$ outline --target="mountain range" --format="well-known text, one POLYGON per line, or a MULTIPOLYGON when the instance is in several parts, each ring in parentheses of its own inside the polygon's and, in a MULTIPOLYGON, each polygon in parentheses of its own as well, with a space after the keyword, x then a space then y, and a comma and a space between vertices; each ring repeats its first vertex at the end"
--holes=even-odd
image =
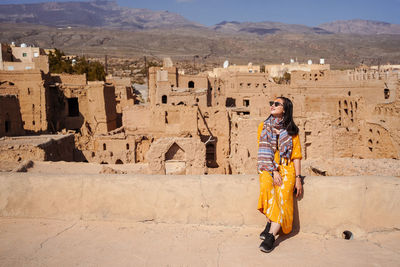
POLYGON ((25 23, 61 27, 102 27, 120 29, 138 30, 176 28, 190 28, 217 31, 223 33, 247 33, 260 35, 286 33, 313 34, 330 34, 334 33, 355 34, 400 34, 400 25, 377 21, 361 20, 338 21, 325 23, 315 27, 309 27, 304 25, 288 24, 277 22, 248 22, 224 21, 213 26, 208 27, 189 20, 180 15, 166 11, 154 11, 146 9, 139 9, 123 7, 119 6, 116 1, 104 0, 95 0, 86 2, 49 2, 29 4, 18 4, 0 5, 0 22, 9 23, 25 23))
POLYGON ((21 44, 22 43, 44 48, 59 48, 67 53, 97 57, 102 57, 106 54, 112 57, 125 58, 137 58, 145 55, 159 60, 166 56, 171 56, 175 60, 192 61, 196 55, 196 64, 221 63, 227 59, 236 64, 246 64, 250 61, 256 64, 288 62, 292 58, 296 58, 301 62, 305 62, 309 59, 316 61, 323 57, 335 69, 354 67, 361 63, 376 65, 386 63, 400 64, 400 25, 381 22, 360 20, 338 21, 319 25, 314 27, 276 22, 247 22, 225 21, 208 27, 189 20, 177 14, 165 11, 155 11, 121 7, 114 1, 99 0, 87 2, 51 2, 34 4, 0 5, 0 42, 21 44))

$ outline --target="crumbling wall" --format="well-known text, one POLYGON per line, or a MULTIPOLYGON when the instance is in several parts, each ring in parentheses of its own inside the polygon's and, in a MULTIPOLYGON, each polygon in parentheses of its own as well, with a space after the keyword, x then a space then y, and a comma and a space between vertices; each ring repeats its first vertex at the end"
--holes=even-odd
POLYGON ((0 139, 0 161, 11 161, 18 162, 26 160, 41 161, 74 161, 74 150, 75 146, 74 141, 74 135, 70 134, 68 135, 51 135, 11 137, 4 137, 0 139))
POLYGON ((115 91, 114 87, 106 84, 103 82, 89 82, 85 89, 87 92, 87 103, 84 103, 87 105, 88 109, 86 114, 83 114, 85 120, 90 126, 93 132, 97 134, 106 133, 112 130, 116 129, 116 124, 117 118, 116 114, 115 91))
POLYGON ((155 136, 197 136, 197 107, 179 106, 166 106, 157 106, 153 107, 147 106, 138 106, 128 107, 123 110, 123 124, 128 134, 133 134, 146 135, 151 134, 155 136))
POLYGON ((204 174, 206 170, 205 163, 205 153, 206 153, 204 144, 198 139, 194 138, 160 138, 151 145, 146 157, 149 164, 149 171, 153 174, 204 174))
POLYGON ((22 124, 25 131, 35 133, 48 131, 48 124, 47 120, 48 116, 46 103, 48 91, 44 78, 39 70, 19 71, 0 71, 0 81, 5 81, 10 82, 18 88, 18 95, 22 124))
POLYGON ((121 164, 134 163, 136 162, 135 157, 136 146, 135 137, 131 136, 126 137, 123 135, 119 137, 117 136, 97 136, 94 141, 93 150, 89 155, 88 161, 93 162, 104 164, 121 164))
POLYGON ((250 119, 241 117, 235 114, 233 114, 231 122, 231 152, 229 156, 230 163, 232 170, 232 174, 255 174, 257 173, 256 169, 258 152, 257 137, 257 131, 259 124, 265 120, 265 118, 252 118, 250 119))
POLYGON ((65 86, 84 86, 88 83, 87 82, 86 74, 76 75, 78 74, 71 74, 64 73, 60 74, 52 74, 52 79, 53 77, 54 82, 63 84, 65 86))
MULTIPOLYGON (((0 137, 5 136, 9 136, 24 135, 24 131, 21 118, 20 107, 19 101, 16 95, 0 95, 0 137)), ((2 90, 0 87, 0 94, 2 90)))
POLYGON ((209 174, 227 174, 231 173, 228 159, 230 152, 230 147, 231 143, 230 136, 230 118, 229 114, 226 110, 215 107, 209 107, 207 108, 198 108, 197 117, 197 123, 198 135, 206 147, 206 162, 209 174))

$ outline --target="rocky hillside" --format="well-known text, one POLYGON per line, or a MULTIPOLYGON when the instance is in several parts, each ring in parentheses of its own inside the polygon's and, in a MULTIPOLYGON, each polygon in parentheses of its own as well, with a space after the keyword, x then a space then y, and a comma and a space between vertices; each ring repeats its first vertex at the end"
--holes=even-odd
POLYGON ((357 20, 336 21, 319 25, 319 27, 327 31, 335 33, 368 35, 375 34, 400 34, 400 25, 396 24, 391 24, 386 22, 365 20, 355 19, 357 20))
POLYGON ((17 45, 21 43, 47 48, 57 47, 68 53, 80 55, 101 56, 107 55, 119 57, 138 56, 153 56, 161 59, 165 56, 170 56, 175 60, 185 58, 193 62, 196 54, 196 64, 203 64, 209 62, 217 62, 221 63, 227 59, 234 64, 261 63, 278 63, 287 62, 292 58, 296 58, 303 63, 310 59, 317 63, 322 57, 335 68, 343 68, 357 65, 361 62, 374 65, 390 62, 394 64, 400 64, 400 52, 398 48, 400 43, 400 35, 361 35, 339 34, 296 34, 288 33, 260 35, 252 35, 250 39, 248 34, 231 34, 219 33, 209 30, 201 30, 185 29, 177 31, 173 29, 132 31, 111 29, 83 27, 71 28, 61 28, 37 25, 0 23, 0 42, 10 43, 14 41, 17 45))
POLYGON ((15 23, 27 23, 62 27, 71 26, 110 27, 124 29, 146 29, 157 28, 180 27, 202 27, 201 25, 190 21, 177 14, 166 11, 155 11, 122 7, 118 6, 117 1, 98 0, 87 2, 52 2, 29 4, 22 4, 0 5, 0 22, 15 23))
POLYGON ((213 30, 224 33, 251 33, 259 35, 274 34, 287 33, 310 34, 331 34, 327 30, 316 27, 308 27, 304 25, 288 24, 277 22, 258 22, 256 23, 252 22, 248 22, 224 21, 212 27, 213 30))
MULTIPOLYGON (((266 21, 262 22, 248 22, 224 21, 211 27, 207 27, 195 22, 190 21, 178 14, 165 11, 156 11, 123 7, 119 6, 115 0, 92 0, 94 1, 70 2, 49 2, 29 4, 18 4, 0 5, 0 22, 9 23, 25 23, 61 27, 102 27, 118 29, 140 30, 157 29, 169 29, 184 28, 196 30, 208 30, 221 33, 230 34, 253 34, 261 36, 263 35, 295 33, 296 34, 333 34, 331 33, 368 35, 375 34, 400 34, 400 25, 383 22, 355 19, 357 20, 338 21, 322 24, 317 27, 310 27, 303 25, 266 21)), ((194 35, 198 32, 193 32, 194 35)))
POLYGON ((53 2, 34 4, 12 5, 0 5, 0 42, 19 44, 23 43, 44 48, 59 48, 67 53, 100 57, 107 55, 123 58, 149 56, 160 59, 165 56, 183 59, 201 65, 220 63, 227 59, 236 64, 246 64, 250 61, 254 63, 278 63, 287 62, 293 57, 302 62, 312 59, 315 63, 322 57, 334 68, 342 68, 351 67, 362 63, 374 65, 387 63, 400 64, 400 26, 382 22, 356 20, 335 22, 313 27, 275 22, 229 22, 225 21, 210 27, 206 27, 190 21, 179 15, 165 11, 152 11, 143 9, 125 8, 118 6, 115 1, 98 0, 87 2, 53 2))

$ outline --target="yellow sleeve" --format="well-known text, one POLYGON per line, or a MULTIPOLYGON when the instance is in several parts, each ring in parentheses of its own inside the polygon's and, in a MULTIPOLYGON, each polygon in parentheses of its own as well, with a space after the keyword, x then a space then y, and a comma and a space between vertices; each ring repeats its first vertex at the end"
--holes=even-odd
POLYGON ((263 128, 264 122, 261 122, 258 127, 257 136, 257 142, 259 143, 261 133, 263 128))
POLYGON ((299 135, 295 135, 297 136, 293 136, 292 140, 293 142, 293 146, 291 158, 292 160, 295 159, 302 159, 301 148, 300 142, 299 135))

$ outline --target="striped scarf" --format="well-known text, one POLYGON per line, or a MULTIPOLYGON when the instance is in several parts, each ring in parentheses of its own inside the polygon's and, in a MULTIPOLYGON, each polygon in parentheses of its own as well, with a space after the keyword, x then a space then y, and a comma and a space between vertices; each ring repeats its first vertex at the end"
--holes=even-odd
POLYGON ((277 140, 279 145, 280 158, 279 162, 282 163, 284 158, 290 159, 291 154, 293 145, 292 141, 292 137, 288 134, 287 130, 283 126, 283 119, 276 118, 271 115, 264 121, 264 125, 259 139, 258 158, 257 166, 259 173, 266 171, 270 172, 271 176, 273 171, 278 170, 278 164, 275 162, 274 157, 277 147, 277 140), (278 136, 273 130, 275 129, 280 130, 280 134, 278 136))

